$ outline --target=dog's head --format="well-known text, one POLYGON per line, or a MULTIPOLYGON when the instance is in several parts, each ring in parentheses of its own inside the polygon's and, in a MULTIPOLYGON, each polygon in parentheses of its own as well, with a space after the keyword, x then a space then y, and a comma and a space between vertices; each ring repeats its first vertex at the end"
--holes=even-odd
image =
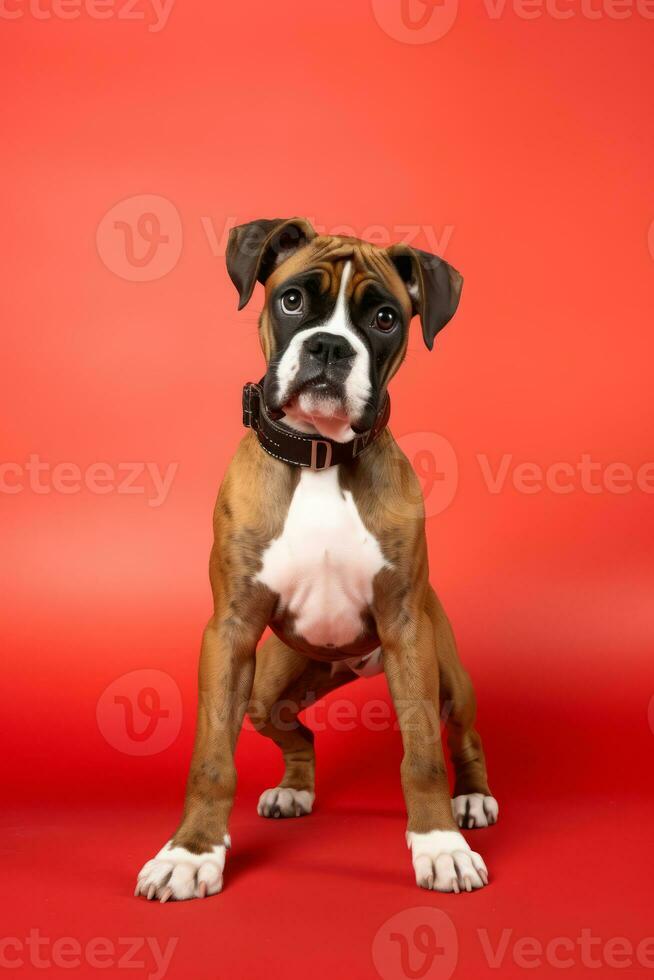
POLYGON ((285 421, 299 429, 344 442, 372 426, 382 404, 388 383, 402 362, 407 349, 409 324, 414 314, 420 315, 425 343, 430 350, 436 336, 457 310, 463 277, 444 260, 403 244, 382 248, 352 237, 318 236, 306 219, 261 219, 231 229, 227 251, 227 269, 240 295, 239 310, 250 300, 256 281, 265 284, 266 298, 260 321, 260 339, 268 366, 263 390, 268 410, 285 415, 285 421))

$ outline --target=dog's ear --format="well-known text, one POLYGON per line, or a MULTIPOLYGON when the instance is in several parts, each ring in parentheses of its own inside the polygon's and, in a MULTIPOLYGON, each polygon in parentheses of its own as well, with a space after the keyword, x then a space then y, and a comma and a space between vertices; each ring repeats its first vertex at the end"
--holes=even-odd
POLYGON ((239 310, 245 306, 251 297, 256 281, 264 283, 275 267, 292 253, 316 237, 316 233, 308 221, 302 218, 290 219, 261 219, 234 227, 230 230, 226 255, 226 262, 229 275, 239 294, 239 310))
POLYGON ((424 341, 430 351, 433 347, 435 336, 449 321, 457 310, 463 283, 463 277, 455 268, 439 257, 403 244, 390 246, 387 251, 400 276, 405 283, 412 300, 414 314, 420 314, 424 341))

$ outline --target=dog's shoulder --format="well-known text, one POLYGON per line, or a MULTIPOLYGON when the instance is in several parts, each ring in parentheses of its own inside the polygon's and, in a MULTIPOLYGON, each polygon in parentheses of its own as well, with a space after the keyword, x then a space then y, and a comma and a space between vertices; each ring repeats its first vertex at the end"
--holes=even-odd
POLYGON ((394 439, 389 430, 385 430, 371 447, 356 462, 355 466, 343 470, 342 480, 351 492, 362 521, 370 533, 378 542, 386 562, 376 579, 376 584, 388 597, 401 593, 407 583, 426 580, 428 573, 428 559, 425 533, 424 504, 421 484, 410 461, 394 439))
POLYGON ((255 536, 262 547, 272 538, 279 535, 298 480, 298 473, 291 467, 263 451, 254 433, 249 430, 242 439, 228 467, 218 494, 214 511, 214 532, 217 541, 225 538, 227 532, 232 534, 249 533, 255 536))
POLYGON ((424 505, 421 485, 411 463, 387 428, 370 447, 351 466, 343 467, 342 482, 351 490, 357 506, 365 521, 373 524, 375 529, 380 531, 397 526, 419 524, 424 520, 424 505))

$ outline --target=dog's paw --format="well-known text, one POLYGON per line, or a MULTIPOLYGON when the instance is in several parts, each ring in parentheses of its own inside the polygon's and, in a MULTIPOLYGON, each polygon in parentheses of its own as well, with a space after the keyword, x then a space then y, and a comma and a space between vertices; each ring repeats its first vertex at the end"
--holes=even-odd
POLYGON ((499 806, 495 798, 481 793, 472 794, 456 796, 452 801, 452 812, 455 820, 459 827, 467 829, 487 827, 498 822, 499 806))
POLYGON ((276 787, 264 791, 259 798, 257 809, 258 815, 269 818, 275 818, 298 817, 310 814, 316 794, 306 790, 297 790, 287 787, 276 787))
POLYGON ((201 898, 218 893, 222 888, 226 851, 230 844, 229 837, 225 836, 225 845, 216 845, 208 852, 197 854, 168 842, 155 857, 147 862, 138 874, 135 896, 144 895, 149 901, 155 898, 163 903, 169 900, 185 900, 193 898, 201 898))
POLYGON ((417 884, 421 887, 442 892, 453 892, 470 891, 481 888, 488 883, 488 872, 484 862, 480 855, 472 851, 461 834, 454 831, 435 831, 425 833, 407 832, 407 844, 411 848, 413 865, 417 884))

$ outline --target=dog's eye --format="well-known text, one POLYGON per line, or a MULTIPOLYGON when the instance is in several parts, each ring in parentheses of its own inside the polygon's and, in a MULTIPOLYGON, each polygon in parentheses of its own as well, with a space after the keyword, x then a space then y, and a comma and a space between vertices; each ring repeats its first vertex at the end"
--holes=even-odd
POLYGON ((303 300, 302 293, 296 289, 289 289, 281 296, 281 307, 284 313, 289 314, 297 314, 302 312, 303 304, 303 300))
POLYGON ((384 307, 377 311, 374 324, 380 330, 388 332, 394 327, 397 317, 394 311, 388 307, 384 307))

